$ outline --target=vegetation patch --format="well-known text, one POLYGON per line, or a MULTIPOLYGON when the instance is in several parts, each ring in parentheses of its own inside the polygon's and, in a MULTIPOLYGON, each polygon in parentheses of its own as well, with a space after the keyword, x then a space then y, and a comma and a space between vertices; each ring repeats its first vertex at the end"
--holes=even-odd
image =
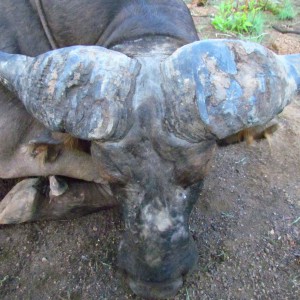
POLYGON ((231 32, 242 35, 261 35, 263 31, 265 20, 268 14, 276 15, 281 20, 289 20, 294 18, 297 14, 290 0, 283 0, 277 1, 273 0, 224 0, 217 6, 218 12, 212 21, 212 25, 218 30, 224 32, 231 32))

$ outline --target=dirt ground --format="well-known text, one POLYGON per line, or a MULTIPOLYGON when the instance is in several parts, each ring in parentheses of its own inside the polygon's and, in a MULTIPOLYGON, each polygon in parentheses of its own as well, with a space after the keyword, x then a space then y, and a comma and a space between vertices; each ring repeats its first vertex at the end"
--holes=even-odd
MULTIPOLYGON (((190 274, 175 300, 206 299, 300 299, 300 222, 296 222, 300 215, 300 97, 279 116, 280 128, 270 139, 255 142, 250 146, 244 143, 219 148, 210 173, 206 179, 204 189, 192 214, 190 228, 199 250, 199 261, 194 271, 190 274)), ((0 226, 0 299, 121 299, 141 299, 132 294, 124 282, 116 267, 117 248, 123 229, 118 210, 111 210, 70 221, 50 222, 39 222, 14 226, 0 226)), ((293 53, 300 52, 300 35, 278 33, 269 26, 264 44, 279 53, 293 53)), ((216 32, 209 24, 209 19, 215 8, 209 7, 199 8, 190 6, 197 28, 203 38, 228 38, 222 34, 216 32)), ((280 25, 295 29, 300 29, 300 16, 290 22, 281 22, 280 25)), ((2 180, 2 198, 8 184, 2 180)))

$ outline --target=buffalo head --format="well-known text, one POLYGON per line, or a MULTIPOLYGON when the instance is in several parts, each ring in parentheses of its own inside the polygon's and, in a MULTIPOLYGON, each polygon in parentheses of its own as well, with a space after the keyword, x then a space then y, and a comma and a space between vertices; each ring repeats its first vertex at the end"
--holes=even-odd
POLYGON ((175 51, 170 40, 165 50, 158 51, 154 44, 147 51, 128 56, 119 52, 98 47, 78 46, 55 50, 33 58, 17 55, 0 53, 0 82, 17 94, 30 114, 52 131, 66 132, 77 138, 91 142, 90 153, 99 176, 93 180, 107 186, 122 208, 126 229, 119 247, 119 266, 127 274, 130 286, 134 292, 142 296, 163 298, 173 295, 182 286, 183 278, 197 261, 197 252, 189 231, 189 215, 202 187, 202 183, 214 152, 216 140, 225 138, 244 129, 267 123, 287 105, 300 85, 299 56, 278 56, 259 45, 247 42, 226 40, 212 41, 208 40, 187 45, 175 51))

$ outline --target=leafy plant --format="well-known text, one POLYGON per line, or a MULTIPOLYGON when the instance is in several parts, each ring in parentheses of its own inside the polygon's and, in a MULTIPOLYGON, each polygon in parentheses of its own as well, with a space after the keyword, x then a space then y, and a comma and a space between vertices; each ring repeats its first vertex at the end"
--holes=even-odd
POLYGON ((254 5, 256 1, 254 0, 246 1, 242 2, 233 0, 226 0, 221 2, 218 8, 219 11, 212 21, 212 25, 217 29, 224 32, 229 31, 234 32, 240 34, 248 33, 249 34, 259 34, 261 29, 254 25, 263 23, 262 15, 259 13, 260 9, 254 5), (258 17, 259 22, 255 21, 258 17))
POLYGON ((296 14, 290 1, 290 0, 273 1, 269 0, 224 0, 219 5, 217 14, 212 21, 212 25, 217 29, 224 32, 233 32, 238 34, 259 35, 262 33, 264 25, 264 12, 269 12, 278 16, 281 20, 294 18, 296 14))
POLYGON ((279 3, 278 1, 270 0, 257 0, 256 2, 257 7, 262 11, 267 12, 269 12, 275 15, 277 15, 278 14, 280 10, 279 3))

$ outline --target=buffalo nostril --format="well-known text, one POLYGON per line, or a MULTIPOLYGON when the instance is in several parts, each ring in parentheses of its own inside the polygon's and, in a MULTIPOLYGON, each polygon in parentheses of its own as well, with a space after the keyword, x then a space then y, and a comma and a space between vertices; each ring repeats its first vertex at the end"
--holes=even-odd
POLYGON ((142 297, 146 299, 164 299, 175 296, 175 295, 182 286, 183 285, 183 281, 182 277, 176 278, 178 279, 168 281, 160 282, 145 282, 129 278, 129 285, 132 291, 137 295, 142 297))

